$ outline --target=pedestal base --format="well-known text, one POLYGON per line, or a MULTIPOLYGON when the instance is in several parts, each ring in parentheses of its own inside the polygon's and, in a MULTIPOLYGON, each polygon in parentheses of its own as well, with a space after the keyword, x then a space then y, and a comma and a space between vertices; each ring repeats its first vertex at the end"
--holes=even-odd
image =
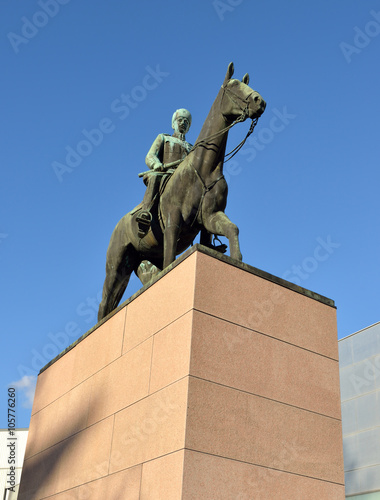
POLYGON ((151 285, 146 287, 47 366, 39 375, 33 408, 20 491, 19 500, 43 499, 56 500, 102 499, 167 500, 344 499, 344 485, 336 317, 333 301, 325 298, 197 245, 183 255, 151 285))

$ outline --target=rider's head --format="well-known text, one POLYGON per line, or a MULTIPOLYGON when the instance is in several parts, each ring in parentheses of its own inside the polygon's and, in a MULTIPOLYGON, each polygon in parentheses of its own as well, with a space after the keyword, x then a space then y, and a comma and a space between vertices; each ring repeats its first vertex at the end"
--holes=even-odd
POLYGON ((189 111, 185 109, 179 109, 174 112, 172 119, 172 128, 176 131, 174 132, 178 132, 182 134, 186 134, 190 128, 192 119, 191 115, 189 111))

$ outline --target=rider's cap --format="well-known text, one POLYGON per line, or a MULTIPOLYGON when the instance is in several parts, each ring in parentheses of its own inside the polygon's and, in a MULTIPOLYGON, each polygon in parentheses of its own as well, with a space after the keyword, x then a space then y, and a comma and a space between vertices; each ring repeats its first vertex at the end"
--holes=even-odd
POLYGON ((172 118, 172 127, 174 130, 174 123, 177 118, 181 116, 187 118, 189 122, 189 127, 191 126, 192 118, 192 117, 189 111, 185 109, 182 108, 175 111, 172 118))

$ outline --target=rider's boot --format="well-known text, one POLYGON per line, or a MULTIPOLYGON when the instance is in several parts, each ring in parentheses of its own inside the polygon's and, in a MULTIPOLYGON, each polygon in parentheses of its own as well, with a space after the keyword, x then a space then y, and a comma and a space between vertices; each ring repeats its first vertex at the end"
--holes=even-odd
POLYGON ((145 236, 148 232, 150 228, 152 220, 152 215, 150 211, 152 207, 155 195, 158 191, 160 180, 160 176, 156 175, 149 175, 147 184, 147 188, 142 202, 142 207, 136 217, 136 220, 138 224, 138 236, 141 238, 145 236))

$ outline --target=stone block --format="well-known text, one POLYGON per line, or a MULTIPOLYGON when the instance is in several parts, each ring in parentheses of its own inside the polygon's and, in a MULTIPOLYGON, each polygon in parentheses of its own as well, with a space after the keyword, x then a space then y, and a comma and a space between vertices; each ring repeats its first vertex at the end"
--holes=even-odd
POLYGON ((284 499, 344 499, 344 483, 336 317, 333 301, 203 247, 196 245, 140 291, 119 307, 43 369, 38 378, 19 496, 19 500, 71 500, 114 498, 130 500, 193 500, 215 498, 219 500, 284 499))

